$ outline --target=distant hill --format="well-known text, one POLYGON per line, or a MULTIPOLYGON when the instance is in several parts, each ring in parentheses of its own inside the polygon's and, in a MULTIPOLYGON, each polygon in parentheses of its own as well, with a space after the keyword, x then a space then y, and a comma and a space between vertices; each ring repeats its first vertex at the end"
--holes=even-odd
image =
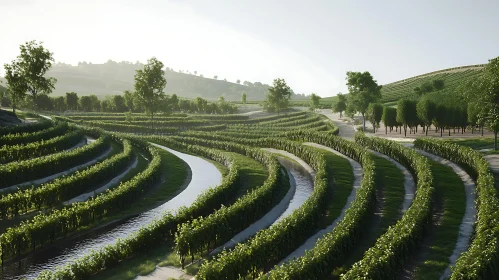
MULTIPOLYGON (((54 65, 47 75, 53 77, 57 78, 58 82, 52 96, 63 95, 67 92, 76 92, 80 95, 87 95, 94 94, 101 96, 112 94, 120 94, 125 90, 133 90, 135 70, 143 68, 143 64, 139 63, 123 62, 115 62, 111 60, 103 64, 80 63, 76 66, 60 63, 54 65)), ((242 93, 246 92, 248 101, 255 100, 263 100, 268 90, 268 85, 257 82, 253 83, 245 81, 239 84, 226 81, 208 78, 190 73, 181 72, 177 72, 167 67, 165 74, 167 81, 167 85, 165 89, 165 93, 170 94, 174 93, 181 97, 190 98, 195 98, 199 96, 211 100, 217 100, 222 94, 227 101, 236 101, 241 100, 242 93)))
POLYGON ((474 65, 451 68, 432 72, 416 76, 384 85, 381 90, 382 96, 382 103, 394 102, 402 98, 414 96, 414 89, 425 83, 430 83, 434 80, 443 80, 444 84, 444 88, 438 91, 433 92, 432 95, 454 94, 459 85, 476 77, 481 74, 484 64, 480 64, 478 65, 474 65))

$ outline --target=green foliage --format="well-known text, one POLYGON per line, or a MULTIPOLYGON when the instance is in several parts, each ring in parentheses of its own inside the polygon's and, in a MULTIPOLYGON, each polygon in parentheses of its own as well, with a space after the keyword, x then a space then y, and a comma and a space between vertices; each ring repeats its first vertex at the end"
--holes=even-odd
MULTIPOLYGON (((13 185, 49 176, 61 172, 70 168, 84 163, 94 158, 105 151, 109 146, 109 139, 104 136, 91 143, 79 148, 69 151, 65 151, 41 157, 18 162, 13 162, 6 164, 0 165, 0 178, 3 178, 0 182, 0 188, 4 188, 13 185)), ((98 137, 99 133, 86 131, 87 135, 90 135, 98 137)))
POLYGON ((304 256, 293 260, 275 268, 259 279, 322 279, 328 275, 332 269, 340 265, 344 260, 345 255, 354 247, 362 229, 362 225, 370 218, 375 202, 375 187, 374 180, 375 172, 374 163, 369 153, 361 146, 336 137, 330 137, 326 134, 314 133, 306 133, 302 131, 295 134, 291 133, 287 134, 288 137, 302 141, 309 141, 325 145, 341 152, 360 162, 363 168, 363 178, 355 199, 351 204, 344 217, 329 234, 328 233, 318 240, 313 248, 306 252, 304 256))
POLYGON ((270 112, 277 111, 279 115, 282 109, 286 109, 291 98, 291 89, 286 83, 284 79, 278 79, 274 79, 273 86, 269 88, 266 97, 264 104, 264 109, 270 112))
POLYGON ((87 190, 89 186, 94 186, 110 180, 118 173, 122 172, 131 162, 134 156, 130 141, 124 140, 121 144, 123 152, 85 169, 65 177, 61 177, 37 187, 26 188, 22 188, 15 192, 5 195, 0 198, 0 216, 4 219, 8 217, 13 217, 18 215, 20 211, 26 212, 32 208, 41 209, 41 207, 52 207, 66 200, 70 199, 87 190))
POLYGON ((458 164, 464 167, 470 175, 474 177, 476 181, 476 190, 477 220, 475 228, 475 236, 468 250, 461 255, 457 261, 450 279, 494 279, 499 277, 497 267, 499 267, 499 227, 496 221, 499 221, 499 201, 497 191, 494 185, 494 177, 491 172, 487 161, 479 152, 468 147, 460 146, 456 144, 432 139, 423 139, 419 138, 414 142, 415 147, 440 156, 458 164))
POLYGON ((246 104, 247 99, 247 95, 246 92, 243 92, 241 96, 241 102, 242 104, 246 104))
POLYGON ((154 114, 159 108, 160 100, 165 97, 163 91, 167 82, 162 69, 164 66, 162 62, 153 57, 147 61, 149 62, 144 67, 144 68, 136 71, 135 79, 134 92, 135 96, 139 102, 146 110, 150 114, 152 119, 154 114))
POLYGON ((88 226, 96 221, 114 213, 124 210, 129 204, 137 200, 141 194, 156 183, 161 177, 160 171, 161 161, 160 155, 156 148, 150 147, 144 142, 138 140, 132 139, 135 145, 147 150, 152 157, 147 168, 126 182, 121 182, 119 186, 97 196, 93 199, 85 202, 72 204, 71 207, 53 210, 49 215, 40 214, 28 221, 21 222, 18 226, 8 228, 0 237, 2 260, 20 255, 21 253, 36 249, 37 245, 42 246, 79 229, 84 226, 88 226))
POLYGON ((397 102, 397 114, 396 121, 401 124, 402 124, 404 128, 404 133, 406 137, 407 134, 407 126, 412 127, 416 125, 417 125, 417 117, 416 102, 412 100, 402 99, 397 102))
POLYGON ((70 110, 77 110, 78 108, 78 102, 79 98, 76 92, 69 92, 67 93, 66 94, 66 101, 67 109, 70 110))
POLYGON ((53 122, 46 120, 45 120, 38 122, 24 125, 20 126, 0 127, 0 136, 5 136, 11 134, 33 133, 42 130, 47 129, 53 126, 53 122))
POLYGON ((354 264, 348 272, 343 275, 343 279, 391 279, 395 277, 401 268, 409 258, 414 249, 419 245, 429 222, 431 221, 432 207, 432 199, 434 191, 433 182, 433 177, 428 159, 420 155, 414 150, 406 148, 395 142, 384 139, 371 137, 367 137, 360 132, 355 135, 355 141, 359 144, 384 154, 394 159, 404 166, 413 174, 417 181, 417 192, 412 204, 399 221, 393 226, 388 229, 364 255, 363 259, 354 264))
POLYGON ((421 121, 426 127, 426 135, 428 135, 428 131, 436 115, 436 111, 437 109, 436 104, 432 101, 426 98, 422 98, 417 104, 417 109, 416 107, 417 115, 418 117, 421 121))
POLYGON ((347 108, 346 100, 346 96, 340 93, 336 96, 338 96, 338 100, 332 104, 332 112, 336 113, 340 113, 340 118, 344 117, 342 115, 342 114, 347 108))
POLYGON ((54 61, 53 54, 43 47, 41 42, 31 41, 20 46, 20 54, 12 64, 12 67, 16 69, 16 71, 22 78, 23 87, 32 95, 33 100, 36 100, 38 94, 50 94, 54 88, 54 84, 58 81, 54 78, 50 77, 49 78, 45 77, 46 72, 50 69, 54 61))
POLYGON ((367 111, 369 104, 376 102, 381 98, 381 91, 382 86, 378 85, 370 73, 366 71, 367 72, 347 72, 347 84, 349 91, 349 95, 348 105, 352 107, 353 110, 362 114, 364 121, 363 126, 364 131, 365 129, 365 114, 367 111))
POLYGON ((15 161, 20 161, 39 157, 74 147, 77 144, 83 140, 83 134, 81 130, 74 130, 62 135, 46 140, 24 144, 9 145, 5 145, 0 148, 0 163, 4 164, 15 161))
POLYGON ((373 124, 373 130, 374 132, 377 130, 375 129, 379 127, 379 124, 382 118, 383 112, 383 105, 382 105, 379 103, 371 103, 368 108, 367 113, 369 121, 373 124))
POLYGON ((310 97, 310 109, 313 111, 319 106, 320 100, 322 98, 314 93, 312 93, 310 97))
POLYGON ((33 132, 14 133, 5 135, 0 137, 0 146, 7 145, 15 145, 26 144, 37 141, 45 140, 62 135, 67 131, 69 127, 68 127, 67 123, 63 122, 59 122, 53 126, 45 129, 33 132))
POLYGON ((384 124, 386 132, 387 134, 387 129, 389 126, 391 131, 395 125, 396 126, 398 125, 397 120, 397 109, 392 107, 384 106, 383 109, 382 117, 382 121, 384 124))

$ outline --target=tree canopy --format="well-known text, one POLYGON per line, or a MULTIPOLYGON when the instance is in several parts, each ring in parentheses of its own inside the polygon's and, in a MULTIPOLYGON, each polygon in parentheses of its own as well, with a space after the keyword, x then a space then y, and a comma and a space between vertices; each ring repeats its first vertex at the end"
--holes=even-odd
POLYGON ((136 98, 139 102, 146 110, 150 115, 152 120, 154 113, 160 109, 161 101, 164 97, 164 93, 163 91, 167 83, 163 68, 164 66, 162 62, 153 57, 154 58, 149 59, 144 68, 136 71, 135 78, 134 93, 136 98))
POLYGON ((278 115, 282 109, 286 109, 288 107, 289 101, 291 97, 292 92, 290 88, 286 83, 284 79, 277 78, 273 81, 273 85, 269 89, 266 98, 264 102, 264 108, 270 111, 277 111, 278 115))
POLYGON ((349 92, 349 103, 352 107, 356 111, 362 114, 363 120, 363 128, 365 131, 365 114, 367 110, 370 103, 374 103, 378 101, 381 97, 381 90, 382 86, 377 84, 377 82, 368 71, 364 72, 347 72, 346 82, 349 92))

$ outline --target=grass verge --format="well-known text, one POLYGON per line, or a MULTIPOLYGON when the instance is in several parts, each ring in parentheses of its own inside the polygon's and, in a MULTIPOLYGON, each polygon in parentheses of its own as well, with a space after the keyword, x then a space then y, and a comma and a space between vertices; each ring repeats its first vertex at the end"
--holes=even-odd
POLYGON ((346 259, 344 265, 335 269, 329 279, 339 279, 341 274, 345 272, 356 262, 362 259, 363 255, 390 226, 396 223, 400 215, 400 211, 404 198, 404 176, 401 170, 397 168, 395 164, 386 159, 377 156, 373 156, 376 169, 376 175, 375 179, 378 190, 377 194, 377 201, 381 201, 381 214, 377 220, 373 218, 371 223, 366 225, 363 236, 356 247, 346 259), (383 194, 380 198, 378 194, 383 194))
POLYGON ((436 201, 443 204, 443 215, 439 223, 431 228, 431 234, 433 234, 433 239, 430 245, 429 250, 424 261, 418 265, 415 270, 416 279, 438 279, 449 264, 449 257, 452 253, 455 247, 461 222, 465 212, 466 197, 463 183, 456 173, 449 167, 430 160, 434 180, 436 201))

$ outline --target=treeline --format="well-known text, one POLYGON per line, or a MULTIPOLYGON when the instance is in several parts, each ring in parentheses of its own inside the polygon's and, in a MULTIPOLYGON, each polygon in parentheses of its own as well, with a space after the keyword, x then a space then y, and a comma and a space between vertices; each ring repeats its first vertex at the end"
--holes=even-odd
MULTIPOLYGON (((124 95, 116 95, 108 96, 103 100, 99 99, 96 95, 80 96, 74 92, 68 92, 65 96, 51 97, 47 95, 38 95, 34 102, 30 99, 26 99, 19 105, 23 108, 27 108, 31 109, 36 108, 40 110, 62 112, 69 111, 92 112, 114 112, 118 113, 129 112, 142 113, 147 110, 136 100, 131 92, 126 91, 124 95)), ((224 97, 220 97, 218 102, 212 102, 200 97, 191 100, 185 99, 179 99, 177 95, 167 95, 162 99, 158 105, 159 111, 163 113, 181 112, 188 113, 223 114, 232 114, 237 113, 237 106, 226 101, 224 97)), ((1 105, 8 108, 12 105, 9 96, 5 95, 2 100, 1 105)))
POLYGON ((422 132, 427 135, 432 125, 435 129, 435 132, 440 132, 441 137, 447 128, 449 137, 452 129, 454 133, 457 131, 461 133, 465 132, 467 128, 471 128, 473 133, 475 128, 481 128, 483 133, 483 129, 484 123, 477 118, 478 111, 472 106, 465 104, 454 104, 434 101, 428 98, 423 98, 418 101, 405 99, 398 100, 397 108, 389 107, 382 107, 379 103, 373 107, 382 108, 382 112, 370 112, 369 118, 373 124, 373 129, 379 126, 380 120, 385 124, 385 133, 391 132, 398 129, 401 134, 404 129, 404 135, 407 135, 407 131, 414 133, 418 132, 418 127, 422 127, 422 132))

